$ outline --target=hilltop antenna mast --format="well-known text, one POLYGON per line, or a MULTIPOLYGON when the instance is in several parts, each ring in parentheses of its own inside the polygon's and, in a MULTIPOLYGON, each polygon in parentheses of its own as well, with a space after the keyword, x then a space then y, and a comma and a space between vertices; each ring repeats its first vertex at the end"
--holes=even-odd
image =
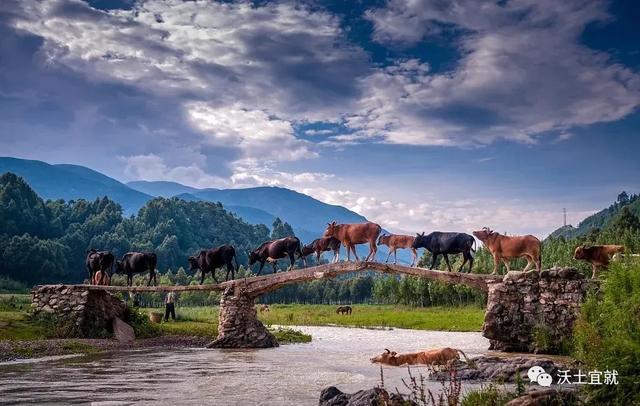
POLYGON ((564 226, 565 228, 567 225, 567 215, 566 208, 563 208, 563 212, 564 226))

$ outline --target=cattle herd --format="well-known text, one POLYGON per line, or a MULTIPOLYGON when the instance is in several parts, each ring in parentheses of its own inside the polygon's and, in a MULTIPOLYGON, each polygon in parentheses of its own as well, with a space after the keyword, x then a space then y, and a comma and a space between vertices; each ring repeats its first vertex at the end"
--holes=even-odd
MULTIPOLYGON (((357 244, 369 244, 369 252, 364 261, 375 260, 378 245, 385 245, 390 249, 385 262, 394 254, 394 265, 397 261, 396 254, 397 249, 411 249, 413 256, 412 266, 417 262, 417 249, 423 248, 432 254, 431 269, 435 267, 438 256, 442 255, 449 270, 452 271, 448 255, 463 254, 463 261, 458 271, 463 273, 465 264, 469 264, 467 272, 471 272, 473 266, 476 238, 482 242, 492 255, 494 264, 493 274, 497 274, 502 262, 509 272, 509 261, 518 258, 524 258, 528 261, 525 271, 533 266, 540 272, 542 248, 540 240, 533 235, 517 236, 505 236, 486 227, 473 232, 473 236, 465 233, 435 231, 429 234, 422 233, 415 236, 381 234, 381 227, 374 223, 338 224, 334 221, 328 224, 323 236, 304 246, 297 237, 287 237, 264 242, 248 254, 248 267, 259 262, 258 276, 262 271, 266 262, 270 263, 275 274, 278 259, 288 258, 290 262, 289 270, 293 269, 297 259, 302 259, 306 268, 306 256, 314 254, 318 263, 324 251, 333 251, 333 262, 339 261, 340 247, 344 246, 347 251, 347 261, 351 260, 351 252, 357 261, 361 261, 355 249, 357 244)), ((131 287, 134 274, 149 272, 148 285, 157 284, 156 275, 157 258, 155 253, 147 252, 129 252, 117 261, 111 251, 87 250, 86 263, 90 283, 97 285, 109 285, 111 276, 114 272, 127 275, 127 285, 131 287)), ((225 267, 227 271, 225 280, 235 279, 235 272, 239 267, 235 248, 230 245, 223 245, 218 247, 200 251, 197 255, 188 258, 190 271, 201 270, 201 285, 207 273, 211 273, 217 284, 215 269, 225 267)), ((624 246, 614 245, 590 246, 581 246, 576 248, 573 258, 589 262, 593 269, 592 278, 596 277, 597 269, 607 267, 612 255, 624 252, 624 246)))

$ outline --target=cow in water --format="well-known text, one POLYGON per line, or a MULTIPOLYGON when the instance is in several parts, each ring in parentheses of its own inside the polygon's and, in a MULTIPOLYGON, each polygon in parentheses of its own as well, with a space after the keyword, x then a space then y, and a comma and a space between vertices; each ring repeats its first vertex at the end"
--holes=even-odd
POLYGON ((302 255, 305 257, 315 252, 316 256, 316 263, 320 264, 320 259, 323 252, 328 251, 334 251, 334 257, 332 262, 336 263, 339 259, 340 241, 335 238, 331 237, 324 237, 315 240, 311 243, 302 247, 302 255))
POLYGON ((203 284, 206 274, 210 271, 215 282, 219 283, 215 276, 215 270, 225 265, 227 271, 225 280, 229 280, 229 274, 231 273, 232 279, 235 279, 235 270, 239 268, 234 247, 230 245, 223 245, 218 247, 200 251, 199 255, 189 257, 190 271, 199 270, 201 271, 201 284, 203 284), (233 259, 235 262, 235 268, 232 262, 233 259))
POLYGON ((260 261, 260 267, 257 274, 259 276, 266 262, 271 262, 275 274, 277 271, 277 260, 288 256, 290 260, 290 266, 288 269, 289 272, 294 267, 295 261, 295 256, 298 255, 303 259, 304 266, 306 267, 306 260, 303 255, 300 240, 296 237, 287 237, 279 239, 264 242, 258 247, 249 253, 249 267, 260 261))
POLYGON ((592 278, 595 279, 597 275, 598 268, 607 268, 610 262, 611 255, 623 253, 626 248, 622 245, 596 245, 588 247, 584 245, 577 247, 574 253, 574 259, 586 261, 592 265, 592 278))
POLYGON ((123 273, 127 275, 127 286, 132 286, 133 274, 138 273, 143 273, 147 271, 150 273, 149 277, 148 286, 150 286, 152 279, 157 287, 156 273, 155 271, 157 263, 157 257, 155 253, 128 252, 124 255, 121 260, 116 261, 116 273, 123 273))
POLYGON ((380 225, 371 222, 350 224, 338 224, 334 221, 329 223, 322 237, 333 237, 339 240, 347 248, 347 260, 350 261, 350 251, 354 253, 356 261, 360 261, 356 251, 355 245, 365 243, 369 243, 370 249, 369 253, 364 261, 374 260, 377 249, 376 241, 381 231, 380 225))
POLYGON ((436 349, 426 350, 414 353, 399 354, 394 351, 390 351, 389 349, 385 349, 383 353, 370 359, 371 363, 378 363, 391 366, 414 365, 449 366, 455 361, 460 359, 458 353, 463 356, 468 364, 470 362, 466 355, 462 350, 447 347, 436 349))
POLYGON ((92 248, 93 249, 88 250, 85 262, 86 267, 88 271, 90 284, 101 285, 108 285, 108 281, 110 278, 109 272, 113 273, 114 259, 114 255, 109 251, 98 251, 92 248))
POLYGON ((448 256, 450 254, 463 254, 463 262, 458 271, 460 273, 468 260, 469 264, 469 272, 471 272, 474 258, 471 252, 475 252, 474 246, 475 240, 472 236, 465 233, 449 232, 440 232, 436 231, 425 236, 425 233, 417 234, 411 248, 417 249, 424 248, 432 254, 432 261, 430 269, 434 268, 439 255, 443 255, 449 271, 452 271, 448 256))
POLYGON ((414 239, 416 238, 408 235, 394 235, 396 234, 388 235, 382 234, 378 239, 378 245, 385 245, 389 247, 389 252, 385 262, 389 262, 389 258, 392 253, 394 254, 394 264, 398 263, 397 262, 397 249, 400 248, 407 249, 411 249, 413 256, 412 262, 410 266, 414 266, 417 261, 417 250, 413 247, 414 239))
POLYGON ((525 257, 527 264, 523 271, 525 272, 534 264, 539 273, 541 270, 541 243, 539 239, 532 235, 518 236, 508 236, 502 235, 492 230, 487 227, 483 227, 482 230, 474 231, 473 235, 477 237, 487 248, 491 252, 494 262, 494 269, 492 274, 496 274, 500 266, 500 262, 504 263, 507 272, 510 272, 509 260, 515 258, 525 257))

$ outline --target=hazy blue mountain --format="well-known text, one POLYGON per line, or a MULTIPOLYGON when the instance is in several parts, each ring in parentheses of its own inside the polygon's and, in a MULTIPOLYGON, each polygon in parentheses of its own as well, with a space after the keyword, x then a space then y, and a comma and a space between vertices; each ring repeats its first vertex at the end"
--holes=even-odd
POLYGON ((180 184, 180 183, 168 181, 155 181, 151 182, 147 181, 133 181, 127 183, 127 186, 139 191, 155 197, 171 197, 186 194, 192 194, 199 191, 200 189, 195 188, 180 184))
POLYGON ((21 159, 8 157, 0 157, 0 173, 11 172, 25 179, 30 186, 44 199, 56 199, 61 198, 65 200, 80 199, 94 200, 99 197, 107 196, 121 205, 127 214, 136 213, 152 196, 131 188, 116 180, 91 169, 81 166, 65 164, 49 164, 41 161, 21 159))

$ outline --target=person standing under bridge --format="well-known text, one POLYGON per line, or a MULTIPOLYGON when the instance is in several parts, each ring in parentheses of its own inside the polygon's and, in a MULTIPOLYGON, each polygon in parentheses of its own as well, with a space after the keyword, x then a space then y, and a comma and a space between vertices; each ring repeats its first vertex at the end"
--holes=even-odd
POLYGON ((165 299, 165 314, 164 318, 165 322, 169 320, 169 316, 171 313, 171 316, 174 321, 176 320, 175 309, 175 296, 174 292, 170 291, 166 294, 165 299))

